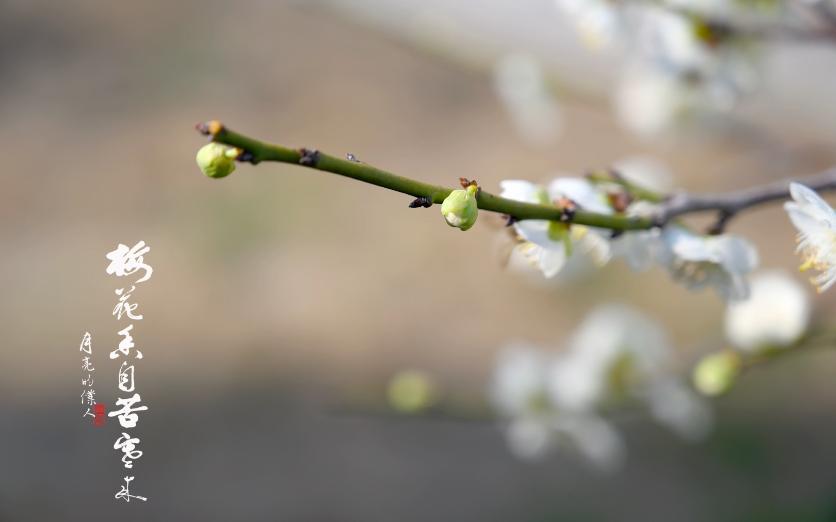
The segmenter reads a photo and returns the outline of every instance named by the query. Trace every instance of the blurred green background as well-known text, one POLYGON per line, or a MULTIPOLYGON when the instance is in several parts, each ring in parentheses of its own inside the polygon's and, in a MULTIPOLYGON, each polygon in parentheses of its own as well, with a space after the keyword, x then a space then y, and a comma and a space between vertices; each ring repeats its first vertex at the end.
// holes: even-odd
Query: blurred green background
MULTIPOLYGON (((496 354, 508 340, 521 338, 554 346, 600 301, 630 302, 670 326, 684 370, 701 352, 721 346, 722 304, 710 293, 690 294, 658 270, 636 276, 619 262, 590 277, 559 285, 537 285, 503 268, 506 234, 498 217, 485 215, 467 235, 446 226, 435 209, 409 210, 407 197, 330 175, 285 165, 241 166, 229 179, 208 180, 195 168, 194 153, 204 142, 192 125, 213 118, 264 140, 346 154, 405 175, 451 186, 462 175, 495 192, 502 178, 546 179, 558 172, 580 172, 637 154, 652 155, 670 164, 678 187, 718 192, 836 165, 833 49, 776 49, 760 93, 744 104, 731 128, 681 140, 641 141, 620 129, 605 98, 608 65, 579 48, 552 14, 550 2, 464 2, 450 7, 441 2, 137 2, 119 5, 95 0, 63 3, 11 1, 0 6, 0 152, 2 156, 0 310, 0 520, 729 520, 836 520, 836 354, 828 350, 805 352, 751 372, 718 406, 718 429, 706 442, 690 447, 639 418, 618 419, 630 449, 626 468, 612 477, 596 475, 565 454, 532 464, 513 459, 495 422, 484 418, 486 390, 496 354), (137 368, 138 389, 149 409, 135 430, 145 454, 133 470, 135 491, 151 501, 124 505, 113 499, 124 473, 113 445, 117 423, 97 430, 79 417, 79 342, 84 331, 92 332, 98 399, 113 404, 117 366, 105 356, 119 340, 111 312, 117 280, 105 274, 105 252, 141 240, 150 244, 154 276, 134 293, 144 317, 134 335, 145 356, 137 368), (494 91, 490 64, 507 52, 529 52, 543 60, 555 82, 565 127, 559 139, 540 147, 520 139, 494 91), (388 377, 402 368, 419 368, 434 376, 448 401, 443 415, 409 418, 387 411, 384 394, 388 377), (796 58, 820 65, 822 78, 799 78, 796 58)), ((763 266, 795 269, 792 228, 778 205, 741 216, 731 227, 758 244, 763 266)), ((815 298, 818 320, 833 323, 836 292, 815 298)))

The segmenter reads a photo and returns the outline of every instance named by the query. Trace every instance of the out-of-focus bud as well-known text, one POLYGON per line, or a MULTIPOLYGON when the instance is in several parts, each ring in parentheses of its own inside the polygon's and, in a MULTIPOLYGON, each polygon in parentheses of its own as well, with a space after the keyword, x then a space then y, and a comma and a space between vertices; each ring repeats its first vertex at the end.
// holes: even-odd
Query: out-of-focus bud
POLYGON ((741 359, 739 354, 729 349, 706 356, 699 362, 694 370, 693 379, 696 389, 706 396, 718 396, 728 391, 734 384, 741 368, 741 359))
POLYGON ((197 164, 203 173, 207 176, 213 178, 222 178, 227 176, 235 170, 235 159, 240 153, 239 149, 213 142, 204 146, 197 152, 196 159, 197 164))
POLYGON ((437 388, 433 380, 424 372, 413 370, 399 372, 393 376, 389 383, 387 393, 389 403, 392 408, 403 413, 416 413, 433 406, 438 397, 437 388))
POLYGON ((472 227, 475 223, 478 215, 478 208, 476 199, 476 195, 478 188, 476 184, 470 184, 465 189, 453 190, 442 203, 441 212, 449 226, 458 227, 460 230, 465 231, 472 227))

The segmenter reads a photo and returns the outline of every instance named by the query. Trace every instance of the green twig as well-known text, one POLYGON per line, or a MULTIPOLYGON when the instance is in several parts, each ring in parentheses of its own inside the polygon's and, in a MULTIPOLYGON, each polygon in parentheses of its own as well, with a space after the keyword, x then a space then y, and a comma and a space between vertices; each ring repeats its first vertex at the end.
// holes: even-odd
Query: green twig
MULTIPOLYGON (((592 181, 618 183, 634 197, 657 203, 658 207, 655 216, 627 216, 623 214, 601 214, 570 206, 528 203, 501 197, 481 190, 477 194, 478 209, 505 214, 511 221, 535 219, 577 224, 619 231, 644 230, 663 226, 682 215, 710 211, 718 213, 718 221, 712 228, 712 233, 722 233, 727 223, 741 211, 763 204, 789 199, 789 180, 783 180, 738 191, 721 194, 691 194, 682 192, 664 196, 643 189, 612 172, 607 172, 605 177, 600 173, 591 173, 592 181)), ((353 159, 343 159, 311 149, 294 149, 263 142, 228 129, 217 120, 196 125, 198 131, 210 137, 212 141, 235 147, 241 151, 236 159, 254 164, 269 161, 298 165, 347 177, 419 198, 411 206, 428 206, 432 203, 441 204, 454 188, 430 184, 394 174, 353 159)), ((836 190, 836 168, 832 168, 818 174, 797 180, 815 191, 836 190)))
MULTIPOLYGON (((271 161, 299 165, 344 176, 419 198, 427 198, 437 204, 441 204, 453 188, 425 183, 391 173, 364 163, 340 158, 309 149, 294 149, 262 142, 231 130, 216 121, 197 125, 200 132, 211 137, 213 141, 235 147, 243 151, 238 159, 256 164, 265 161, 271 161)), ((578 209, 573 211, 556 205, 544 205, 523 202, 501 197, 481 190, 477 197, 478 207, 482 210, 497 212, 511 217, 515 220, 535 219, 567 222, 615 230, 637 230, 650 228, 654 225, 649 218, 601 214, 578 209)))

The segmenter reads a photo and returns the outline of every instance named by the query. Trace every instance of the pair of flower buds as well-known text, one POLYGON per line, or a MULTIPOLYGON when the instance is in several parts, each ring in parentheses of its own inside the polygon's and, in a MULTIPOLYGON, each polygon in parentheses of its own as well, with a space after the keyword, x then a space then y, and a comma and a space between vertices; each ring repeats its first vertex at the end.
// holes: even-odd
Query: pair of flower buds
MULTIPOLYGON (((454 190, 446 197, 441 206, 441 214, 450 226, 458 228, 463 231, 467 230, 475 224, 478 214, 478 208, 476 197, 479 189, 475 181, 462 180, 463 189, 454 190)), ((241 153, 240 149, 212 142, 204 146, 197 152, 196 159, 197 165, 206 176, 213 178, 224 178, 236 169, 235 160, 241 153)))

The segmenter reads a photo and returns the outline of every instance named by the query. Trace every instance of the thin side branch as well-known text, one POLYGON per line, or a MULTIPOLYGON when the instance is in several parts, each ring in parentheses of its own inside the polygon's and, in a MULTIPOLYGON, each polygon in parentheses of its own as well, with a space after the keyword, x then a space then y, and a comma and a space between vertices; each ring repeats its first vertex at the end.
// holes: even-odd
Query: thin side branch
MULTIPOLYGON (((719 234, 731 219, 743 210, 766 203, 789 198, 789 179, 735 192, 719 194, 699 194, 678 193, 662 199, 657 215, 650 217, 634 217, 621 214, 604 214, 586 211, 573 205, 547 205, 528 203, 505 198, 480 190, 477 196, 478 207, 482 210, 505 214, 511 222, 532 219, 573 223, 617 231, 644 230, 664 226, 673 219, 688 214, 713 210, 720 216, 712 231, 719 234)), ((238 148, 241 152, 237 160, 257 164, 263 161, 287 163, 336 174, 412 196, 411 207, 425 207, 443 202, 454 188, 430 184, 391 173, 352 159, 344 159, 307 148, 296 149, 265 143, 228 129, 217 120, 196 125, 197 130, 216 142, 238 148)), ((836 167, 814 176, 797 180, 817 191, 836 190, 836 167)), ((623 183, 625 190, 631 190, 629 184, 623 183)), ((631 194, 640 198, 643 194, 631 194)))
MULTIPOLYGON (((713 211, 718 212, 718 220, 709 232, 716 233, 722 233, 727 223, 740 212, 763 204, 790 199, 789 184, 792 180, 787 179, 774 182, 733 192, 716 194, 691 194, 682 192, 670 196, 662 206, 658 221, 663 224, 677 217, 698 212, 713 211)), ((836 168, 832 168, 818 174, 797 180, 815 191, 823 191, 836 190, 836 168)))

